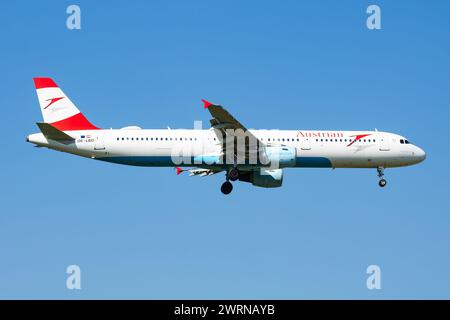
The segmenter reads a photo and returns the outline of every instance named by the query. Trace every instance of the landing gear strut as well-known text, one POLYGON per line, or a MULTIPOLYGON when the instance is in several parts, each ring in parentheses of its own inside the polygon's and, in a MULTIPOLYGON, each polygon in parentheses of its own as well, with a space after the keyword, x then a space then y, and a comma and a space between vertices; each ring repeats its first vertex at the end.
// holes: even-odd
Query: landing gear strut
POLYGON ((379 183, 378 183, 380 187, 385 187, 387 183, 387 181, 383 178, 384 174, 384 167, 378 167, 377 169, 379 179, 380 177, 379 183))

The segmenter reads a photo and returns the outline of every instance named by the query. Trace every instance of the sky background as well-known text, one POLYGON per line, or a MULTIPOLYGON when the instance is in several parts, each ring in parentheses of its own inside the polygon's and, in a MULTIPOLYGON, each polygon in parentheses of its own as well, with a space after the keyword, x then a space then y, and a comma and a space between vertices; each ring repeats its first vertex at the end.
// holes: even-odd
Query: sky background
POLYGON ((0 298, 22 298, 229 299, 333 299, 450 298, 450 152, 448 147, 450 111, 450 1, 248 1, 77 1, 82 13, 82 30, 67 30, 66 25, 68 1, 3 2, 0 12, 1 107, 3 118, 0 143, 0 298), (387 188, 379 188, 375 169, 286 169, 283 188, 265 189, 235 182, 232 195, 224 197, 219 190, 224 176, 200 177, 177 176, 172 168, 144 168, 115 165, 34 147, 24 141, 29 133, 38 132, 35 122, 42 120, 32 78, 36 76, 52 77, 92 123, 104 128, 138 125, 145 128, 193 128, 193 120, 210 120, 199 99, 204 98, 223 105, 249 128, 368 130, 377 129, 402 134, 427 152, 427 160, 417 166, 386 170, 387 188), (382 10, 382 30, 373 31, 366 29, 366 7, 375 2, 382 10), (74 263, 82 267, 82 290, 66 290, 66 267, 74 263), (382 290, 366 289, 366 267, 372 264, 380 265, 382 290))

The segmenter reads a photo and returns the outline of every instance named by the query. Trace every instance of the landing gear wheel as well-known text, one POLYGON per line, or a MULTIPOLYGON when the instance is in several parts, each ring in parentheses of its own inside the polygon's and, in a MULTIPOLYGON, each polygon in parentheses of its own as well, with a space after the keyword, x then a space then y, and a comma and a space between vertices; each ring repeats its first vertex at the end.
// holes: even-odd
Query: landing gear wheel
POLYGON ((221 192, 226 195, 230 194, 233 188, 233 185, 228 181, 227 181, 223 183, 221 187, 221 192))
POLYGON ((385 187, 387 183, 387 182, 384 178, 383 180, 384 172, 384 167, 380 167, 382 166, 378 167, 377 166, 378 177, 380 178, 379 182, 379 186, 381 187, 385 187))
POLYGON ((237 169, 233 168, 228 172, 228 176, 229 180, 234 181, 238 180, 239 176, 239 171, 237 169))

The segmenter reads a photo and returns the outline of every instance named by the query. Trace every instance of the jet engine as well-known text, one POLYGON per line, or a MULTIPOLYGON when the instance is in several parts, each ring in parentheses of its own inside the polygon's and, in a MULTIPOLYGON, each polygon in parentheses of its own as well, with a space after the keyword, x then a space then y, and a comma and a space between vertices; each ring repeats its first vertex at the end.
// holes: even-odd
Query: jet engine
POLYGON ((268 169, 259 169, 249 172, 241 173, 239 177, 239 181, 251 182, 255 186, 267 188, 272 188, 281 187, 283 179, 283 169, 276 169, 272 170, 268 169))

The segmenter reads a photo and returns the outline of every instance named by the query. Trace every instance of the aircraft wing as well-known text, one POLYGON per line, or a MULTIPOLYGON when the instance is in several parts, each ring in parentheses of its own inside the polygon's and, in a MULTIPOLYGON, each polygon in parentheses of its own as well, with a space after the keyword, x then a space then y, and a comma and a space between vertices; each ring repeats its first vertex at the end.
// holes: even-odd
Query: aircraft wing
MULTIPOLYGON (((256 148, 245 148, 245 159, 249 159, 251 153, 257 153, 260 148, 265 145, 258 139, 243 125, 235 118, 223 107, 212 103, 202 99, 205 108, 211 113, 212 117, 210 121, 212 128, 221 132, 221 136, 217 135, 220 141, 221 140, 225 139, 227 136, 232 135, 238 136, 235 130, 240 131, 253 140, 254 143, 260 147, 256 148), (231 129, 233 130, 226 130, 231 129)), ((237 155, 235 149, 235 157, 237 155)))
MULTIPOLYGON (((231 129, 236 130, 240 129, 246 132, 249 130, 243 125, 229 113, 226 109, 219 105, 216 105, 212 103, 202 99, 204 106, 211 114, 213 118, 210 120, 211 126, 215 129, 222 131, 222 133, 226 134, 226 129, 231 129)), ((249 131, 248 134, 252 134, 249 131)), ((253 135, 252 136, 256 139, 253 135)))

